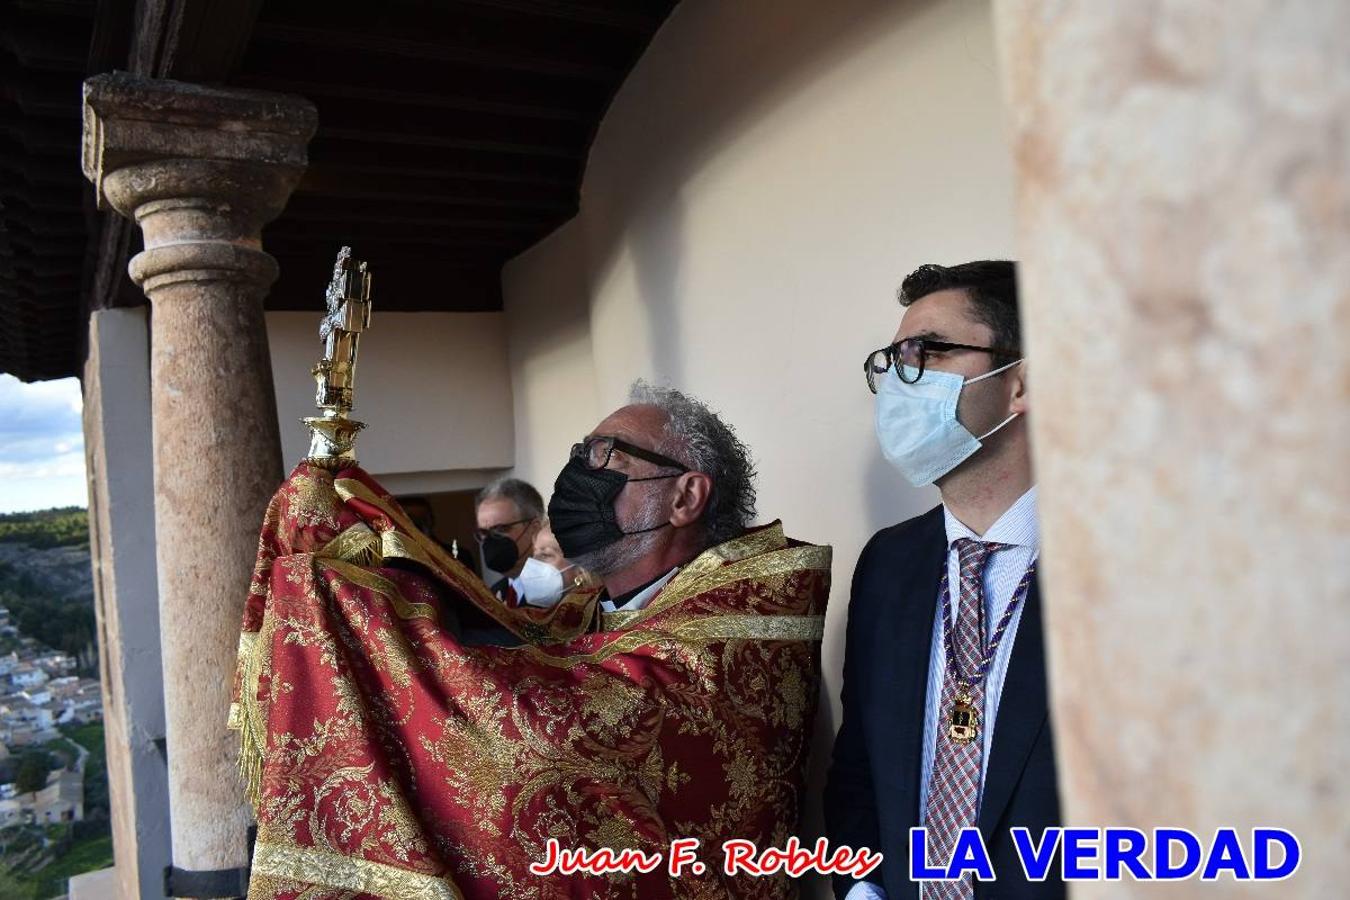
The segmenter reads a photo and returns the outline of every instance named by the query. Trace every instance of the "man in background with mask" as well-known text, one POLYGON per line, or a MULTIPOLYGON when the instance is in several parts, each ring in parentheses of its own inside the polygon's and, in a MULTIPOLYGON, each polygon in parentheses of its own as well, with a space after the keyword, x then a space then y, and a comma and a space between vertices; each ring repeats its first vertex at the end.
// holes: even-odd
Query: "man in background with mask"
MULTIPOLYGON (((489 588, 506 607, 547 606, 557 601, 557 596, 549 596, 550 579, 539 579, 540 570, 552 569, 532 558, 533 543, 544 526, 544 503, 538 491, 531 484, 519 479, 504 477, 493 481, 480 490, 475 499, 476 537, 485 568, 501 575, 489 588)), ((479 610, 467 605, 454 609, 457 624, 450 626, 467 645, 517 646, 520 642, 518 637, 479 610)))
POLYGON ((599 600, 599 613, 632 613, 647 607, 686 564, 709 548, 740 536, 755 515, 754 469, 745 446, 722 420, 702 403, 674 389, 655 387, 640 381, 633 386, 628 404, 611 414, 576 445, 556 484, 548 509, 550 525, 565 556, 602 582, 604 589, 599 600))
POLYGON ((994 887, 1000 900, 1064 897, 1057 873, 1042 883, 1026 880, 1008 829, 1023 825, 1038 843, 1043 830, 1060 822, 1035 568, 1039 539, 1027 424, 1029 400, 1021 343, 1014 263, 981 260, 951 267, 925 265, 904 279, 898 298, 905 310, 892 343, 868 356, 864 375, 876 398, 875 425, 883 453, 912 486, 937 485, 942 504, 926 514, 877 532, 859 557, 850 601, 842 697, 843 713, 826 788, 827 834, 833 843, 882 851, 886 861, 864 881, 836 878, 838 900, 971 899, 994 887), (962 827, 979 828, 998 880, 910 881, 910 828, 925 827, 928 864, 946 868, 962 827))
POLYGON ((513 478, 498 478, 480 490, 475 500, 476 538, 479 542, 483 564, 489 570, 500 573, 502 577, 490 586, 493 593, 508 606, 514 607, 530 602, 520 578, 531 557, 535 538, 544 525, 544 502, 538 491, 527 482, 513 478))

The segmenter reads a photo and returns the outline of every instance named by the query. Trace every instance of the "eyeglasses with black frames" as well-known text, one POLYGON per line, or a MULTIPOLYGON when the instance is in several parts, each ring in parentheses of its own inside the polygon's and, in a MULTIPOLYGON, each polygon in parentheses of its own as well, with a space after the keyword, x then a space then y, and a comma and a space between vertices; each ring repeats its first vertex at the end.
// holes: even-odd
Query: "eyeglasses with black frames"
POLYGON ((607 467, 615 450, 627 455, 650 462, 660 466, 678 469, 682 473, 690 471, 689 467, 664 455, 634 445, 614 436, 592 436, 580 443, 574 444, 571 450, 571 458, 583 461, 588 468, 594 470, 603 469, 607 467))
POLYGON ((486 528, 475 528, 472 534, 480 544, 493 534, 511 538, 510 529, 516 526, 536 521, 538 517, 527 517, 515 521, 502 523, 486 528))
POLYGON ((926 338, 907 338, 889 346, 873 351, 866 359, 864 369, 868 387, 873 394, 877 393, 879 379, 894 366, 901 381, 910 384, 916 383, 923 375, 930 353, 942 353, 959 350, 990 353, 996 357, 1016 358, 1021 355, 1019 351, 996 347, 985 347, 942 341, 926 338), (912 377, 906 372, 906 367, 914 370, 912 377))

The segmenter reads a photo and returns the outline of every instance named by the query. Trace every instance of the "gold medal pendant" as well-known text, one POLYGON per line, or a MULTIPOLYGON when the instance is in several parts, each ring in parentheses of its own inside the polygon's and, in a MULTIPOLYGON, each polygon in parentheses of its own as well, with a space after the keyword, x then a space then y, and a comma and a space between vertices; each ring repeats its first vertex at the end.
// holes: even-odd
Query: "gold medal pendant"
POLYGON ((973 699, 968 686, 963 684, 957 687, 953 706, 950 713, 948 733, 951 740, 955 743, 961 745, 969 744, 979 736, 980 714, 973 704, 973 699))

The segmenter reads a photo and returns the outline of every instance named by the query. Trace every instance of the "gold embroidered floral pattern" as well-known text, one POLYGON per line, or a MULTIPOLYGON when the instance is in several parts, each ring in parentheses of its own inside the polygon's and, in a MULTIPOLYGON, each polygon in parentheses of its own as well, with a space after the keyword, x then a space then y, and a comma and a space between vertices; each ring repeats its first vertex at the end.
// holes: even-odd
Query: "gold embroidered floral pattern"
POLYGON ((415 531, 394 502, 358 468, 330 474, 301 466, 270 509, 244 621, 232 725, 239 728, 259 826, 251 898, 388 897, 540 898, 789 897, 795 892, 788 878, 724 877, 716 851, 727 838, 779 843, 796 828, 819 678, 817 649, 829 580, 829 549, 791 543, 776 524, 709 551, 685 567, 645 610, 595 634, 584 630, 594 610, 595 594, 573 594, 546 617, 498 616, 530 642, 515 648, 461 646, 440 624, 446 604, 484 602, 485 589, 415 531), (665 873, 537 878, 527 868, 544 857, 549 838, 571 847, 667 851, 673 837, 702 839, 705 876, 672 881, 665 873), (312 512, 326 482, 341 501, 328 519, 312 512))

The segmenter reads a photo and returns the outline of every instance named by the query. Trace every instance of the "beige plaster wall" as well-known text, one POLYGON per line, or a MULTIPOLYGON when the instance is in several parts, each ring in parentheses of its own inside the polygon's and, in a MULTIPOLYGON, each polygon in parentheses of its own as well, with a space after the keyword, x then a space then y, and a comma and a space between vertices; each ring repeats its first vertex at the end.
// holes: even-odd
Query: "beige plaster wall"
MULTIPOLYGON (((513 465, 512 381, 506 365, 506 327, 502 313, 413 313, 381 312, 377 293, 371 327, 361 341, 354 417, 368 424, 357 443, 360 462, 375 476, 418 474, 413 490, 428 491, 477 486, 489 477, 481 472, 513 465), (460 470, 473 470, 466 480, 451 475, 460 470)), ((266 317, 285 467, 290 468, 302 458, 308 448, 309 434, 299 420, 314 413, 314 382, 310 371, 322 351, 317 332, 320 310, 313 312, 268 312, 266 317)))
POLYGON ((532 482, 546 498, 572 444, 581 438, 600 417, 590 325, 590 299, 584 234, 576 219, 566 224, 504 269, 503 278, 516 440, 516 475, 532 482))
POLYGON ((874 531, 934 506, 936 491, 910 489, 879 455, 872 430, 872 403, 860 371, 867 352, 889 342, 900 316, 893 294, 903 276, 918 264, 1012 255, 1012 186, 988 4, 979 0, 817 3, 812 0, 685 0, 663 27, 614 100, 592 150, 578 218, 509 265, 504 279, 521 476, 551 485, 570 443, 623 400, 628 384, 639 375, 688 389, 721 410, 757 454, 762 519, 782 518, 790 534, 835 546, 835 582, 823 656, 827 681, 816 763, 818 781, 835 726, 849 579, 861 546, 874 531))

